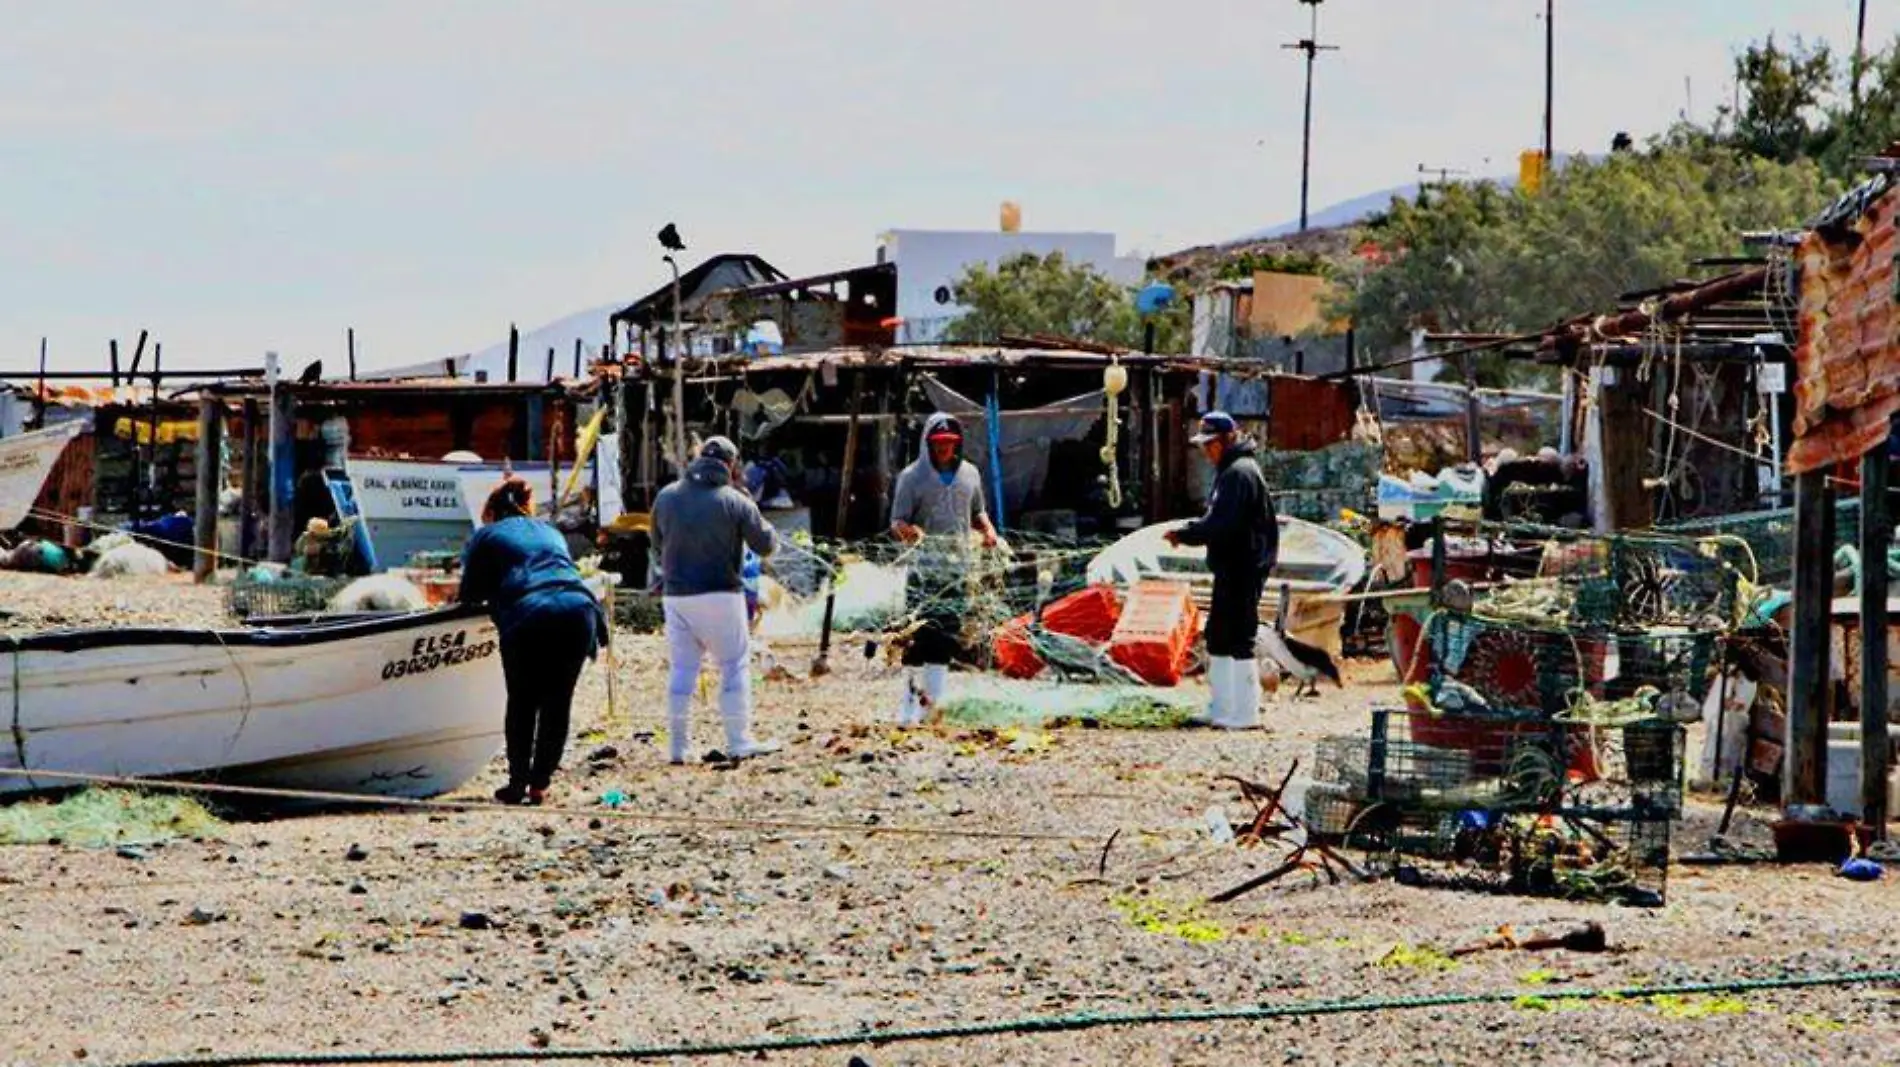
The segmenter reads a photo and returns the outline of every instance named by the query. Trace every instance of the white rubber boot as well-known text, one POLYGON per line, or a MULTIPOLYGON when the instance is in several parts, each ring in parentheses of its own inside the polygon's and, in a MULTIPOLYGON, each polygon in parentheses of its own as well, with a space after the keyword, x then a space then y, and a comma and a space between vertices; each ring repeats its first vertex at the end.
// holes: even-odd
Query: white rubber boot
POLYGON ((1251 729, 1257 727, 1260 687, 1257 662, 1251 659, 1229 661, 1228 676, 1226 717, 1215 725, 1225 729, 1251 729))
POLYGON ((923 670, 923 698, 919 718, 920 722, 930 721, 939 717, 942 702, 947 686, 949 671, 948 665, 926 665, 923 670))
POLYGON ((1208 706, 1190 720, 1194 725, 1217 726, 1224 722, 1227 714, 1228 694, 1228 681, 1235 661, 1229 657, 1211 656, 1208 661, 1205 678, 1211 694, 1208 706))
POLYGON ((681 765, 689 761, 690 755, 690 715, 693 696, 689 693, 684 695, 669 694, 668 725, 669 731, 668 744, 669 762, 674 765, 681 765))
POLYGON ((897 725, 907 728, 916 726, 922 721, 924 684, 921 670, 914 668, 905 669, 902 681, 903 693, 896 719, 897 725))
POLYGON ((734 670, 723 676, 720 697, 720 708, 726 735, 726 754, 729 760, 741 760, 775 753, 783 746, 777 741, 755 739, 750 732, 750 714, 751 708, 749 662, 742 660, 734 670))

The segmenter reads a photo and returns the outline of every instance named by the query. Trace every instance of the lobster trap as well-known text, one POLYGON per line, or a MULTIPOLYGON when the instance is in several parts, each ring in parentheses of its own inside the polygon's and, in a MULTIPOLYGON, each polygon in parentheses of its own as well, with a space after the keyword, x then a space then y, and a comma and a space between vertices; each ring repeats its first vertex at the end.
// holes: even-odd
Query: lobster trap
POLYGON ((1560 620, 1582 629, 1725 626, 1735 618, 1741 580, 1753 581, 1756 573, 1743 542, 1734 538, 1705 539, 1659 534, 1586 535, 1566 530, 1518 527, 1512 534, 1545 541, 1536 579, 1521 586, 1510 586, 1486 596, 1492 614, 1560 620))
POLYGON ((1427 678, 1434 706, 1456 713, 1546 719, 1570 717, 1583 702, 1612 702, 1635 697, 1648 700, 1655 711, 1700 703, 1715 670, 1720 631, 1712 629, 1655 628, 1630 631, 1584 630, 1440 610, 1429 619, 1426 634, 1430 655, 1427 678))
POLYGON ((1523 893, 1660 902, 1666 890, 1670 825, 1681 813, 1683 731, 1673 723, 1652 719, 1611 726, 1490 717, 1438 715, 1376 710, 1369 737, 1332 737, 1321 742, 1305 815, 1309 833, 1382 857, 1395 869, 1422 880, 1428 864, 1439 881, 1523 893))
MULTIPOLYGON (((1711 545, 1718 555, 1738 568, 1744 576, 1760 585, 1784 585, 1793 579, 1794 514, 1792 509, 1781 508, 1721 516, 1671 524, 1664 531, 1674 536, 1700 540, 1711 545)), ((1834 501, 1836 548, 1858 543, 1861 512, 1859 499, 1844 498, 1834 501)))
POLYGON ((230 615, 240 620, 278 616, 314 614, 324 612, 330 600, 348 584, 344 579, 291 575, 285 575, 260 581, 245 575, 238 578, 227 587, 226 608, 230 615))

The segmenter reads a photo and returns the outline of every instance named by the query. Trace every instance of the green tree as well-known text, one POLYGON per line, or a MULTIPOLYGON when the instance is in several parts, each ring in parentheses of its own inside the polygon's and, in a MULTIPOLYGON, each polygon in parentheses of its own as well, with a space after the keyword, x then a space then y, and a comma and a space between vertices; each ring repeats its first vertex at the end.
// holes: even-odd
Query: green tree
MULTIPOLYGON (((1131 348, 1143 345, 1144 324, 1136 310, 1133 291, 1109 279, 1089 265, 1069 263, 1060 251, 1042 257, 1029 252, 1002 261, 994 270, 984 264, 972 265, 952 287, 955 300, 967 310, 946 329, 946 340, 958 343, 989 343, 1004 335, 1047 335, 1131 348)), ((1179 301, 1155 317, 1157 352, 1186 352, 1191 330, 1185 301, 1179 301)))
MULTIPOLYGON (((1435 189, 1414 203, 1400 202, 1366 234, 1382 253, 1352 279, 1340 310, 1352 317, 1359 336, 1377 348, 1402 344, 1413 327, 1460 332, 1516 332, 1540 329, 1575 315, 1609 309, 1621 294, 1656 287, 1683 276, 1695 258, 1739 252, 1742 231, 1795 226, 1838 194, 1839 183, 1824 176, 1815 162, 1776 163, 1722 145, 1701 131, 1684 129, 1653 141, 1644 151, 1616 152, 1600 161, 1576 160, 1554 172, 1535 196, 1482 182, 1435 189)), ((1536 380, 1537 371, 1481 360, 1479 381, 1491 385, 1536 380)))
POLYGON ((1807 43, 1797 36, 1788 48, 1780 47, 1772 34, 1763 41, 1749 46, 1735 59, 1734 74, 1743 99, 1733 119, 1734 145, 1756 156, 1788 163, 1823 149, 1835 133, 1833 121, 1823 110, 1836 89, 1839 74, 1829 46, 1824 42, 1807 43))

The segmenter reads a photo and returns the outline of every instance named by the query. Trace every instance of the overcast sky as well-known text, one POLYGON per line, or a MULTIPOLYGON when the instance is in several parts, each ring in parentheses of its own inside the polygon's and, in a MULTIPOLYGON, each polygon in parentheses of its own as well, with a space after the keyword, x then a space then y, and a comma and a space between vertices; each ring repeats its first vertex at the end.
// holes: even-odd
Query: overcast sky
MULTIPOLYGON (((31 366, 40 336, 50 336, 53 366, 102 366, 107 339, 151 327, 172 366, 253 363, 265 349, 341 362, 344 327, 355 325, 366 366, 456 354, 591 305, 635 297, 665 279, 652 233, 675 220, 696 258, 716 251, 754 250, 795 275, 868 263, 885 228, 993 228, 1001 199, 1022 203, 1025 228, 1113 230, 1126 250, 1158 251, 1235 236, 1297 216, 1302 63, 1279 45, 1305 35, 1308 9, 1293 0, 379 0, 244 2, 237 0, 0 0, 0 370, 31 366)), ((1541 137, 1542 0, 1326 0, 1319 36, 1344 50, 1321 56, 1316 92, 1313 208, 1415 179, 1418 164, 1500 174, 1541 137)), ((1558 0, 1556 137, 1559 150, 1603 150, 1616 130, 1652 134, 1690 105, 1703 117, 1731 94, 1730 58, 1738 46, 1771 30, 1852 42, 1855 0, 1558 0)), ((1900 0, 1873 0, 1868 37, 1884 41, 1900 28, 1900 0)))

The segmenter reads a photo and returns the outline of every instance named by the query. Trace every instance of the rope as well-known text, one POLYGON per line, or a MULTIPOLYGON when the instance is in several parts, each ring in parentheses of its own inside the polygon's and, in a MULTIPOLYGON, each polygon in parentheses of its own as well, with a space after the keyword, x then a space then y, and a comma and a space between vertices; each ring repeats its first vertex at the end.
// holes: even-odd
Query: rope
MULTIPOLYGON (((1066 1032, 1109 1027, 1168 1025, 1378 1013, 1387 1011, 1516 1003, 1528 996, 1522 989, 1502 991, 1302 1001, 1175 1011, 1090 1012, 1062 1015, 1034 1016, 934 1027, 686 1044, 527 1049, 471 1049, 436 1051, 300 1052, 188 1056, 123 1062, 117 1067, 286 1067, 297 1065, 411 1064, 457 1062, 559 1061, 605 1059, 644 1060, 769 1054, 776 1052, 1066 1032)), ((1533 995, 1541 1001, 1591 1001, 1900 983, 1900 970, 1871 970, 1756 979, 1733 979, 1613 988, 1569 987, 1536 990, 1533 995)))
POLYGON ((616 808, 527 807, 484 801, 461 801, 194 782, 171 779, 105 775, 38 769, 0 767, 0 777, 133 789, 154 789, 251 798, 461 812, 472 811, 531 816, 560 816, 673 825, 701 829, 784 831, 1042 842, 1096 845, 1100 838, 1079 835, 969 828, 952 829, 929 826, 840 823, 784 819, 727 819, 616 808))

